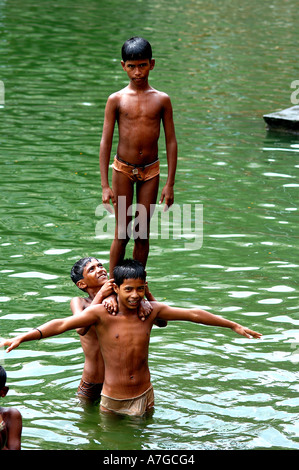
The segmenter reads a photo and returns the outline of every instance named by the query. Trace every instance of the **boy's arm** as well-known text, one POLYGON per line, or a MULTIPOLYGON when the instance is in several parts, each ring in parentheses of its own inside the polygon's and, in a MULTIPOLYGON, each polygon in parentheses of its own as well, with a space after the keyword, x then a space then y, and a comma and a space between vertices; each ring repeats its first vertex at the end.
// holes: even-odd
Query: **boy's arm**
POLYGON ((110 314, 115 315, 118 311, 118 305, 115 292, 113 287, 114 281, 114 279, 109 279, 101 288, 94 298, 91 303, 91 305, 100 304, 102 303, 110 314))
MULTIPOLYGON (((112 294, 115 298, 113 286, 113 279, 110 279, 104 284, 95 296, 89 306, 95 305, 102 304, 106 298, 111 298, 109 303, 105 304, 106 309, 112 314, 116 313, 118 309, 116 300, 112 298, 112 294)), ((74 315, 81 313, 86 307, 84 303, 84 298, 76 297, 71 300, 70 305, 71 310, 74 315)), ((82 336, 83 336, 89 331, 90 325, 86 327, 76 329, 77 333, 82 336)))
POLYGON ((28 332, 15 337, 15 338, 7 340, 1 340, 0 347, 8 346, 7 351, 8 352, 18 347, 21 343, 40 339, 58 335, 70 330, 91 325, 99 321, 99 315, 101 311, 105 311, 105 307, 100 305, 98 306, 91 306, 87 308, 82 312, 80 314, 64 318, 52 320, 28 332))
POLYGON ((101 179, 102 193, 102 202, 105 207, 109 212, 113 212, 110 205, 110 198, 114 206, 116 203, 113 192, 109 185, 108 175, 108 171, 110 159, 112 144, 114 129, 116 121, 117 113, 117 104, 116 95, 114 94, 109 97, 106 104, 104 122, 102 136, 100 146, 100 150, 99 159, 101 179))
POLYGON ((174 201, 174 191, 173 189, 175 181, 175 176, 177 164, 177 142, 175 132, 175 128, 173 118, 173 114, 172 105, 169 97, 166 95, 162 118, 165 136, 168 168, 168 177, 165 185, 162 191, 159 203, 162 203, 165 198, 165 204, 164 211, 168 209, 172 205, 174 201))
MULTIPOLYGON (((149 302, 156 302, 156 300, 155 298, 149 289, 147 281, 146 283, 145 296, 149 302)), ((160 328, 162 327, 166 327, 167 325, 167 321, 164 320, 159 318, 156 318, 154 322, 154 324, 160 328)))
POLYGON ((251 330, 239 324, 223 318, 221 317, 200 309, 187 309, 170 307, 165 304, 159 304, 159 310, 157 314, 157 318, 161 318, 168 321, 189 321, 193 322, 212 326, 223 327, 232 329, 235 333, 239 334, 248 338, 254 337, 255 338, 260 338, 262 335, 259 333, 251 330))
MULTIPOLYGON (((70 307, 73 314, 73 315, 77 315, 83 312, 86 307, 84 305, 84 299, 82 298, 76 297, 72 299, 70 303, 70 307)), ((77 327, 76 331, 79 335, 84 336, 88 331, 90 327, 90 325, 86 326, 88 327, 78 328, 77 327)))
POLYGON ((9 411, 8 426, 8 435, 7 442, 6 446, 7 450, 21 450, 21 444, 22 422, 22 417, 20 412, 15 408, 11 408, 9 411))

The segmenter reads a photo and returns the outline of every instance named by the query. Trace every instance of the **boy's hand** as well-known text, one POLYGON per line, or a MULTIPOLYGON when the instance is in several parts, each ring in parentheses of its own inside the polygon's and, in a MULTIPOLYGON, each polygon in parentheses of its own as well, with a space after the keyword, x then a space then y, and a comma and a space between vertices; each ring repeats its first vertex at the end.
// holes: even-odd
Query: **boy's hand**
POLYGON ((8 346, 6 352, 10 352, 11 350, 16 348, 20 345, 21 341, 22 340, 17 338, 19 337, 14 338, 9 340, 1 340, 0 344, 0 348, 4 346, 8 346))
POLYGON ((146 319, 151 313, 153 309, 152 305, 147 301, 143 299, 140 303, 140 306, 138 310, 138 317, 143 321, 147 320, 146 319))
POLYGON ((164 213, 165 212, 169 209, 168 208, 172 206, 174 202, 174 193, 173 186, 170 186, 166 184, 163 189, 161 195, 159 202, 160 205, 165 199, 164 213))
POLYGON ((106 210, 113 214, 114 213, 113 209, 110 204, 110 198, 114 207, 115 205, 116 207, 116 203, 113 191, 111 191, 113 190, 109 187, 102 189, 102 202, 106 210))
POLYGON ((236 332, 236 333, 251 339, 251 338, 255 338, 257 339, 261 337, 263 335, 259 333, 242 326, 243 325, 236 324, 236 325, 232 327, 232 330, 236 332))
POLYGON ((101 293, 102 298, 106 298, 109 296, 110 296, 115 293, 114 291, 113 284, 114 280, 113 279, 109 279, 109 280, 105 282, 105 283, 101 288, 99 292, 101 293))
POLYGON ((111 295, 104 299, 102 303, 110 314, 115 316, 118 311, 118 305, 116 297, 116 295, 111 295))

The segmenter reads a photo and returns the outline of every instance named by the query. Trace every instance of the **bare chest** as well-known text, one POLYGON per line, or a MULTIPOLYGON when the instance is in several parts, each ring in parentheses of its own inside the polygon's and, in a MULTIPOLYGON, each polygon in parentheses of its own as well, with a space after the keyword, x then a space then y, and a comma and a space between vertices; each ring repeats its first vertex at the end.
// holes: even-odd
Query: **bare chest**
POLYGON ((150 94, 141 95, 123 96, 120 101, 119 106, 119 119, 123 121, 125 120, 132 121, 155 121, 159 122, 161 118, 162 114, 162 107, 160 101, 154 96, 150 94))
POLYGON ((119 348, 119 349, 128 353, 130 350, 147 348, 150 339, 151 327, 150 322, 142 322, 139 318, 129 319, 124 317, 111 315, 105 327, 101 331, 101 344, 109 350, 111 349, 115 351, 119 348))

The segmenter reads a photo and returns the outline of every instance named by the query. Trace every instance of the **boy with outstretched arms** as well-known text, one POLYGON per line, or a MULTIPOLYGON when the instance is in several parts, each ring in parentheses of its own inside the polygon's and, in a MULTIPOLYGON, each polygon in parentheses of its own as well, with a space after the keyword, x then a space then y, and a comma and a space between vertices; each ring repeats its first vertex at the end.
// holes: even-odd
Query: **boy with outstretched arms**
MULTIPOLYGON (((113 287, 113 279, 108 280, 107 272, 102 263, 97 259, 93 257, 85 257, 77 261, 73 266, 71 270, 71 278, 78 288, 89 295, 86 297, 75 297, 71 300, 70 305, 73 315, 77 315, 81 313, 88 307, 92 305, 102 304, 106 307, 110 314, 117 314, 118 308, 116 297, 113 287)), ((80 336, 80 340, 85 357, 84 366, 81 380, 77 392, 78 397, 89 403, 93 403, 99 400, 101 396, 101 392, 104 380, 104 364, 96 331, 94 325, 76 329, 77 332, 80 336)), ((151 309, 148 303, 142 303, 139 312, 139 316, 141 320, 150 313, 151 309)), ((151 296, 149 300, 153 300, 151 296)))
POLYGON ((261 334, 233 322, 200 309, 187 309, 171 307, 159 302, 152 302, 153 309, 150 315, 142 323, 138 317, 138 308, 146 292, 146 275, 143 265, 135 260, 127 260, 114 269, 114 288, 117 295, 119 310, 116 316, 109 314, 103 305, 89 306, 84 313, 63 319, 52 320, 38 328, 9 340, 4 340, 0 346, 8 346, 7 352, 17 347, 23 342, 56 335, 75 328, 94 325, 97 333, 105 366, 105 375, 101 403, 101 410, 137 416, 141 416, 155 404, 148 363, 148 355, 150 335, 153 324, 156 319, 162 319, 168 321, 189 321, 214 326, 229 328, 235 332, 248 338, 252 337, 259 338, 261 334))
POLYGON ((177 144, 173 119, 172 105, 168 95, 151 87, 148 81, 150 71, 154 69, 155 61, 152 57, 152 51, 150 43, 141 37, 133 37, 125 42, 122 48, 122 67, 129 77, 129 85, 117 92, 109 96, 106 105, 104 123, 100 147, 100 166, 102 193, 102 202, 111 212, 110 199, 114 205, 116 221, 115 234, 110 251, 110 277, 113 277, 113 269, 124 257, 127 244, 131 235, 129 227, 132 220, 132 207, 135 182, 136 184, 136 198, 138 217, 138 230, 135 226, 133 257, 146 265, 149 251, 149 243, 150 221, 156 202, 159 183, 159 171, 158 144, 161 121, 164 128, 168 168, 168 176, 160 198, 160 203, 165 202, 165 209, 173 204, 175 195, 173 191, 177 161, 177 144), (117 153, 114 159, 112 177, 112 189, 109 185, 108 172, 114 129, 117 121, 118 127, 118 139, 117 153))

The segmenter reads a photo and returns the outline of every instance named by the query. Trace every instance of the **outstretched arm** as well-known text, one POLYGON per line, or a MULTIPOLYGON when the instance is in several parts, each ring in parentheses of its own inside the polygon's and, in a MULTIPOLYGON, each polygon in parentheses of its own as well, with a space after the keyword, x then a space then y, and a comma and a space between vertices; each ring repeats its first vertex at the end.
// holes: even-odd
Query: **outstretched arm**
POLYGON ((157 317, 168 321, 189 321, 193 322, 212 326, 223 327, 232 329, 235 333, 239 334, 248 338, 259 338, 263 335, 239 324, 223 318, 223 317, 218 316, 201 309, 190 309, 176 308, 168 306, 164 304, 159 304, 160 308, 158 312, 157 317))
POLYGON ((82 313, 74 316, 52 320, 28 332, 7 340, 2 340, 0 343, 0 347, 8 346, 7 351, 8 352, 18 347, 21 343, 58 335, 63 333, 69 330, 87 326, 96 323, 99 318, 97 314, 99 308, 105 309, 101 306, 95 306, 93 307, 89 307, 82 313))
MULTIPOLYGON (((118 307, 115 293, 113 287, 113 279, 110 279, 103 285, 92 301, 89 306, 101 304, 105 306, 109 313, 113 315, 117 313, 118 307)), ((83 298, 76 297, 71 300, 70 305, 71 310, 73 315, 77 315, 86 309, 86 305, 83 298)), ((83 337, 88 331, 91 325, 86 326, 88 327, 80 328, 76 329, 77 333, 83 337)))
MULTIPOLYGON (((149 302, 155 302, 156 300, 155 298, 149 289, 148 283, 146 282, 145 296, 149 302)), ((154 324, 160 328, 162 327, 166 327, 168 322, 162 319, 156 318, 154 322, 154 324)))

